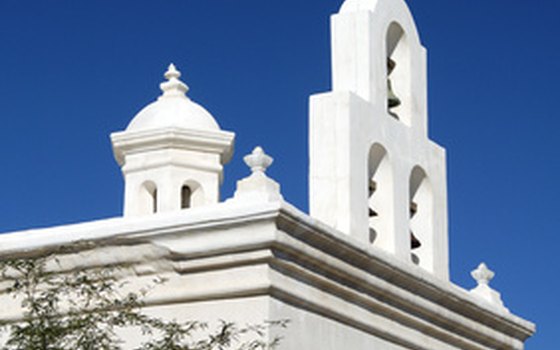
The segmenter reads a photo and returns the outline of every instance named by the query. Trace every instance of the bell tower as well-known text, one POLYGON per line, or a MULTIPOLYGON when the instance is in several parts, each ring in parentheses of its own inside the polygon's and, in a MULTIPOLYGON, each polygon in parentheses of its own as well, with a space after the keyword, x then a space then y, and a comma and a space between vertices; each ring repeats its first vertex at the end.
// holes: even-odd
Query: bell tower
POLYGON ((219 202, 223 165, 230 160, 233 150, 234 134, 221 129, 210 113, 187 97, 188 86, 180 80, 181 74, 172 63, 164 76, 168 80, 159 85, 163 93, 158 99, 141 110, 129 124, 125 131, 113 133, 111 136, 115 157, 121 167, 125 182, 124 216, 141 216, 161 212, 166 212, 213 204, 219 202))
POLYGON ((404 0, 347 0, 331 19, 332 53, 332 91, 312 96, 310 100, 310 211, 312 216, 367 244, 385 251, 403 261, 417 265, 443 279, 448 279, 447 201, 445 150, 427 137, 427 102, 426 49, 422 46, 414 21, 404 0))

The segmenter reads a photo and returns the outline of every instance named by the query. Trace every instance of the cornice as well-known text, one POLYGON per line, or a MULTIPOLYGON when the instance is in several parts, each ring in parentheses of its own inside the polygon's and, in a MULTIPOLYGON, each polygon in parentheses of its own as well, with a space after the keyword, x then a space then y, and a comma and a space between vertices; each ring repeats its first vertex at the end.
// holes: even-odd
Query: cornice
MULTIPOLYGON (((0 236, 0 255, 28 254, 77 241, 94 240, 98 246, 127 248, 150 246, 157 247, 157 254, 145 254, 136 271, 143 274, 158 273, 148 262, 169 261, 174 271, 184 278, 189 278, 189 272, 231 275, 232 269, 239 273, 258 270, 261 277, 253 276, 252 282, 237 285, 232 281, 224 291, 218 284, 208 283, 206 290, 180 292, 180 283, 176 293, 155 298, 150 302, 156 304, 257 295, 267 295, 336 320, 412 348, 407 342, 406 333, 424 334, 435 341, 470 350, 495 349, 522 349, 524 340, 535 332, 535 325, 514 315, 480 302, 466 291, 448 281, 441 280, 412 264, 406 264, 373 247, 368 247, 312 218, 285 202, 259 203, 241 203, 230 201, 217 205, 180 212, 133 219, 122 218, 42 230, 24 232, 0 236), (325 304, 317 300, 331 300, 325 304)), ((124 259, 132 259, 133 255, 119 254, 124 259)), ((96 263, 103 263, 103 259, 97 259, 96 263)))
POLYGON ((233 143, 235 136, 233 132, 223 131, 202 130, 168 127, 164 128, 136 131, 125 131, 112 133, 111 138, 113 145, 115 158, 120 165, 124 164, 124 159, 127 155, 166 149, 179 149, 203 152, 215 153, 221 155, 222 159, 222 163, 227 163, 231 158, 233 151, 233 143))

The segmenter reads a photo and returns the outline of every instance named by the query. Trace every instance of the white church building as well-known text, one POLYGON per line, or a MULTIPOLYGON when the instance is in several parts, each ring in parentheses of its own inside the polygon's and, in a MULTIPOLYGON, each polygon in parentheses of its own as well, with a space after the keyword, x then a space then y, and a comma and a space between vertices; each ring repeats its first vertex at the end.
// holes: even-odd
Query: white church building
MULTIPOLYGON (((188 98, 188 88, 175 65, 169 65, 158 99, 141 110, 124 130, 111 134, 115 158, 122 171, 125 186, 123 216, 98 221, 10 233, 0 235, 0 257, 31 256, 86 240, 97 246, 65 257, 77 270, 121 263, 129 266, 127 279, 138 286, 158 275, 169 281, 149 295, 146 301, 150 311, 163 317, 260 323, 264 320, 290 320, 278 349, 333 350, 394 350, 399 349, 454 350, 524 349, 524 341, 535 332, 535 325, 515 315, 503 305, 500 295, 489 284, 494 274, 483 263, 472 274, 479 286, 470 291, 453 284, 449 278, 446 166, 445 149, 428 138, 426 50, 422 45, 415 24, 404 0, 346 0, 331 20, 333 91, 311 96, 309 115, 309 213, 302 212, 284 200, 280 185, 265 174, 273 159, 260 146, 244 158, 251 175, 238 181, 234 197, 220 201, 220 190, 225 166, 232 157, 236 133, 220 129, 219 123, 205 108, 188 98)), ((0 320, 16 320, 22 315, 18 304, 0 288, 0 320)))

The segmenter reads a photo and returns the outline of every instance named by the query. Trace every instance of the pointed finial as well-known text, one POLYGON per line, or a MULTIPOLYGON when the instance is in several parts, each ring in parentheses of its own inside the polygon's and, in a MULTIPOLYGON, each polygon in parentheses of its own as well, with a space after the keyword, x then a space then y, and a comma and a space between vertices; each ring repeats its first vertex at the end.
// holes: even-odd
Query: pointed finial
POLYGON ((489 282, 494 278, 495 274, 494 272, 489 269, 485 263, 480 263, 480 264, 477 269, 471 272, 471 276, 477 281, 478 285, 484 284, 485 285, 489 285, 489 282))
POLYGON ((168 66, 168 70, 165 72, 164 76, 167 80, 171 80, 172 78, 176 78, 176 79, 180 78, 181 74, 176 68, 176 66, 172 63, 168 66))
POLYGON ((267 155, 260 146, 256 146, 251 154, 244 157, 244 160, 248 167, 250 167, 253 174, 258 173, 264 173, 268 167, 272 164, 273 158, 267 155))
POLYGON ((175 65, 172 62, 168 67, 167 71, 163 74, 167 81, 160 84, 160 87, 164 94, 159 98, 177 97, 181 97, 186 98, 185 94, 186 94, 189 89, 187 85, 179 79, 181 75, 180 71, 176 69, 175 65))

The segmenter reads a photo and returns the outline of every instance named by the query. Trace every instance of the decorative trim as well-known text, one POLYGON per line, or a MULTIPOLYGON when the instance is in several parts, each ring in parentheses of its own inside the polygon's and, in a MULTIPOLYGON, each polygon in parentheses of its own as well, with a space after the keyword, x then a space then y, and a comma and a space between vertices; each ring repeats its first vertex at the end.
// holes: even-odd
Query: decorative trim
POLYGON ((127 131, 112 133, 111 138, 113 144, 115 160, 122 166, 127 155, 172 148, 203 152, 216 153, 221 155, 222 163, 227 163, 231 158, 233 151, 233 142, 235 137, 235 133, 224 131, 214 131, 176 128, 171 127, 158 129, 127 132, 127 131))

